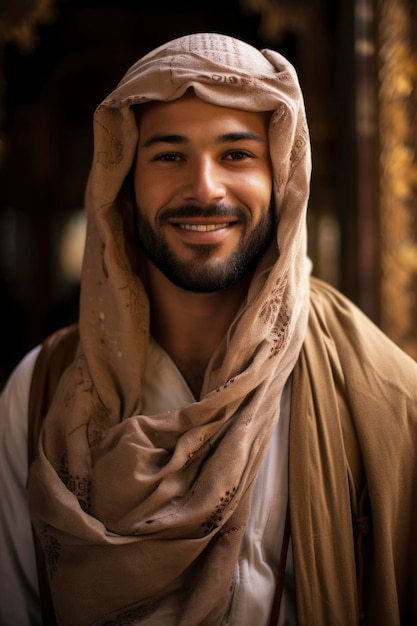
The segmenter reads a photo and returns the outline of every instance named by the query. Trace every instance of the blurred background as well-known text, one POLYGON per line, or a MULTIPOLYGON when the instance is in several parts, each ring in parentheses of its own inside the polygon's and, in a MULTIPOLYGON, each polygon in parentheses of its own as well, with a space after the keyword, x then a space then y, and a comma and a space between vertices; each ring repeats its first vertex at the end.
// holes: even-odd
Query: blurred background
POLYGON ((417 4, 415 0, 207 0, 196 2, 155 0, 0 0, 0 292, 2 296, 0 331, 0 381, 1 385, 20 358, 53 330, 76 319, 80 269, 84 239, 83 193, 92 155, 92 115, 97 105, 113 88, 130 65, 148 51, 167 40, 191 32, 215 31, 236 36, 258 47, 270 47, 284 54, 297 68, 305 98, 313 149, 313 175, 309 216, 309 252, 314 264, 313 273, 342 290, 409 354, 417 359, 417 4))

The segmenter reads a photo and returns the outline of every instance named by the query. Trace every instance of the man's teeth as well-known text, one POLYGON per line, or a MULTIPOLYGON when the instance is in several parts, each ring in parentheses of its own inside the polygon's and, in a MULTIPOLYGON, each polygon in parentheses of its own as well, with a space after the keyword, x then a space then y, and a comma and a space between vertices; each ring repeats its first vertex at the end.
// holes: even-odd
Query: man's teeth
POLYGON ((228 226, 227 222, 222 224, 179 224, 180 228, 187 230, 189 230, 201 232, 205 232, 212 231, 224 228, 228 226))

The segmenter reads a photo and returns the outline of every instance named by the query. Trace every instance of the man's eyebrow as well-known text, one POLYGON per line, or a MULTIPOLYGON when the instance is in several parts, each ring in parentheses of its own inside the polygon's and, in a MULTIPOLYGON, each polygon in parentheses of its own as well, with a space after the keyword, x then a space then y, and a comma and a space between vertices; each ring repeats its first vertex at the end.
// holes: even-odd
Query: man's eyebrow
POLYGON ((144 142, 143 147, 147 148, 159 143, 178 144, 184 144, 188 143, 188 139, 185 136, 173 134, 155 134, 148 139, 144 142))
MULTIPOLYGON (((266 139, 255 133, 243 131, 241 132, 232 132, 224 134, 216 138, 216 143, 219 144, 233 142, 237 142, 246 140, 253 141, 260 143, 264 143, 266 139)), ((155 134, 144 142, 143 147, 147 148, 160 143, 165 143, 174 145, 185 144, 189 143, 189 139, 183 135, 169 134, 155 134)))
POLYGON ((216 143, 221 143, 236 142, 246 140, 255 141, 259 143, 265 143, 265 138, 255 133, 243 131, 241 132, 233 132, 222 135, 216 139, 216 143))

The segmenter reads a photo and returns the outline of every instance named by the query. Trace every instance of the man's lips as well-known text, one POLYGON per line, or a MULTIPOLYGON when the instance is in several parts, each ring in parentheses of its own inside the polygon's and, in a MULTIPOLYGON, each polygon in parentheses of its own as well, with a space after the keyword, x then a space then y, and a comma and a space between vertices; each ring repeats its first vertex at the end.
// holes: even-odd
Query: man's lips
POLYGON ((226 228, 231 225, 229 223, 215 224, 184 224, 180 223, 176 225, 180 228, 186 230, 201 232, 206 232, 218 230, 226 228))
POLYGON ((208 216, 204 218, 200 217, 173 217, 167 220, 167 224, 174 228, 188 243, 220 243, 231 231, 233 227, 240 223, 236 217, 212 216, 208 216))
POLYGON ((158 221, 161 226, 167 223, 177 227, 186 228, 190 226, 206 226, 225 227, 240 223, 248 225, 250 221, 248 212, 239 207, 223 207, 215 205, 203 209, 193 206, 186 206, 174 209, 168 208, 162 210, 158 216, 158 221))
POLYGON ((191 231, 203 233, 226 229, 236 224, 239 221, 234 217, 229 218, 222 216, 217 217, 209 216, 205 218, 198 217, 180 218, 177 217, 169 219, 168 223, 173 226, 186 231, 191 231))

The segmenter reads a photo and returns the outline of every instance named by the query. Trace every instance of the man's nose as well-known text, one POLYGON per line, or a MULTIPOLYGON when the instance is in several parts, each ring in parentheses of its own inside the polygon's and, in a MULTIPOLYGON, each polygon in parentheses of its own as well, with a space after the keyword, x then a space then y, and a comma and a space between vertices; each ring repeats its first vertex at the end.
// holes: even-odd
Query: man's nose
POLYGON ((226 188, 220 165, 211 159, 203 157, 194 162, 189 169, 186 182, 184 188, 184 200, 188 202, 197 202, 201 204, 207 204, 217 202, 225 198, 226 192, 226 188))

